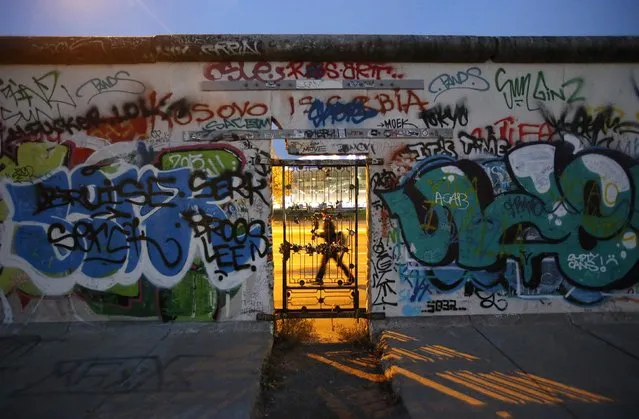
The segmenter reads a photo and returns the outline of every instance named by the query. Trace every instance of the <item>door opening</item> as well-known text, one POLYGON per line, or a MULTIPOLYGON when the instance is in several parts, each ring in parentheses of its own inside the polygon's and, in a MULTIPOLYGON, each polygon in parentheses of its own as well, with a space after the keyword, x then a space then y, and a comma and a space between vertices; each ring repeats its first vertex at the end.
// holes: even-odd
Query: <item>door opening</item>
POLYGON ((272 226, 275 275, 274 300, 276 312, 303 317, 350 317, 365 313, 366 308, 368 233, 367 228, 366 160, 290 160, 281 162, 273 168, 274 209, 272 226))

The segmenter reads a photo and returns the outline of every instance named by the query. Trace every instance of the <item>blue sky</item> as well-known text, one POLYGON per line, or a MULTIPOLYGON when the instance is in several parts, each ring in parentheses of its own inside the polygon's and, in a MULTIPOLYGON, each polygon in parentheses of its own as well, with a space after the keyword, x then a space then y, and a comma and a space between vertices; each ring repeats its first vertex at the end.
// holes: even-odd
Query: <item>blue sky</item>
POLYGON ((511 36, 518 35, 639 35, 639 0, 384 0, 322 0, 318 1, 298 0, 0 0, 0 35, 27 35, 76 36, 99 35, 140 36, 163 34, 203 33, 216 34, 260 33, 269 34, 291 34, 300 33, 323 34, 395 34, 511 36))

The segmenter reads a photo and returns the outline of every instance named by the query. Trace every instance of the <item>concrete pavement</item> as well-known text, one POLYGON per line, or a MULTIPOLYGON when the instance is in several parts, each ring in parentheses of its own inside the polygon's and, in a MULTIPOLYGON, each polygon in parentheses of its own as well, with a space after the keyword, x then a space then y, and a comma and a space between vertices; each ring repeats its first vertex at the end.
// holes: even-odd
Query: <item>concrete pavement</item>
POLYGON ((401 398, 412 418, 439 418, 443 417, 466 418, 629 418, 639 416, 639 319, 638 315, 584 313, 568 315, 448 317, 389 319, 371 322, 372 333, 380 339, 384 349, 382 362, 386 375, 392 377, 392 386, 401 398))
MULTIPOLYGON (((639 404, 639 315, 584 313, 569 315, 448 317, 389 319, 371 322, 372 333, 381 339, 384 347, 382 366, 412 418, 540 418, 636 418, 639 404)), ((259 393, 260 369, 272 346, 271 322, 191 323, 162 324, 154 322, 133 323, 58 323, 4 326, 0 327, 0 418, 138 418, 250 418, 259 393)), ((345 365, 340 371, 376 382, 384 378, 343 360, 330 358, 332 367, 345 365)), ((318 355, 331 358, 328 352, 318 355)))
POLYGON ((0 331, 0 418, 7 418, 211 418, 250 418, 260 390, 260 369, 272 346, 271 322, 196 323, 161 324, 153 322, 136 323, 54 324, 36 324, 25 326, 3 326, 0 331))

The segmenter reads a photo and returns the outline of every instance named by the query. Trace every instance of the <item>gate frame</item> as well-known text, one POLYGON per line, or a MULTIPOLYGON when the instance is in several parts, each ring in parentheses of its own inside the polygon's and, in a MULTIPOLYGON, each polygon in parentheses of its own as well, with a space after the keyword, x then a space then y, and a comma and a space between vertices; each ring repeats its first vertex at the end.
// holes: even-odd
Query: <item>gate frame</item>
MULTIPOLYGON (((287 287, 286 288, 287 273, 282 259, 282 305, 282 309, 274 309, 274 317, 306 318, 320 318, 369 317, 368 309, 359 307, 358 270, 358 256, 359 234, 355 234, 355 292, 353 309, 342 309, 338 310, 328 309, 291 310, 286 307, 287 287)), ((272 159, 271 167, 357 167, 365 167, 368 178, 368 167, 372 164, 380 164, 378 159, 365 158, 349 159, 272 159)), ((356 172, 355 179, 356 192, 355 197, 355 220, 357 227, 359 222, 358 211, 359 179, 356 172)), ((281 204, 284 212, 286 208, 285 202, 286 196, 285 192, 286 184, 286 171, 282 170, 282 199, 281 204)), ((282 219, 283 238, 286 242, 286 221, 282 219)), ((309 286, 305 289, 325 289, 321 286, 309 286)), ((367 228, 366 239, 370 243, 369 232, 367 228)), ((368 207, 366 207, 366 217, 367 223, 369 214, 368 207)), ((349 289, 347 286, 342 289, 349 289)), ((360 157, 365 155, 356 155, 360 157)))

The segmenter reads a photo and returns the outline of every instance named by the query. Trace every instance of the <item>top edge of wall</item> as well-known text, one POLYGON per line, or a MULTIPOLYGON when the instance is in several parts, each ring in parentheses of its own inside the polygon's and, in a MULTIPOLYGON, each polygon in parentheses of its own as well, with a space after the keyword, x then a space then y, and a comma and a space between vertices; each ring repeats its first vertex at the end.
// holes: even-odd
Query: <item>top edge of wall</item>
POLYGON ((359 61, 382 62, 476 62, 545 63, 608 63, 639 62, 639 37, 498 37, 387 35, 160 35, 149 37, 0 37, 0 64, 56 64, 60 65, 177 62, 248 61, 359 61))

